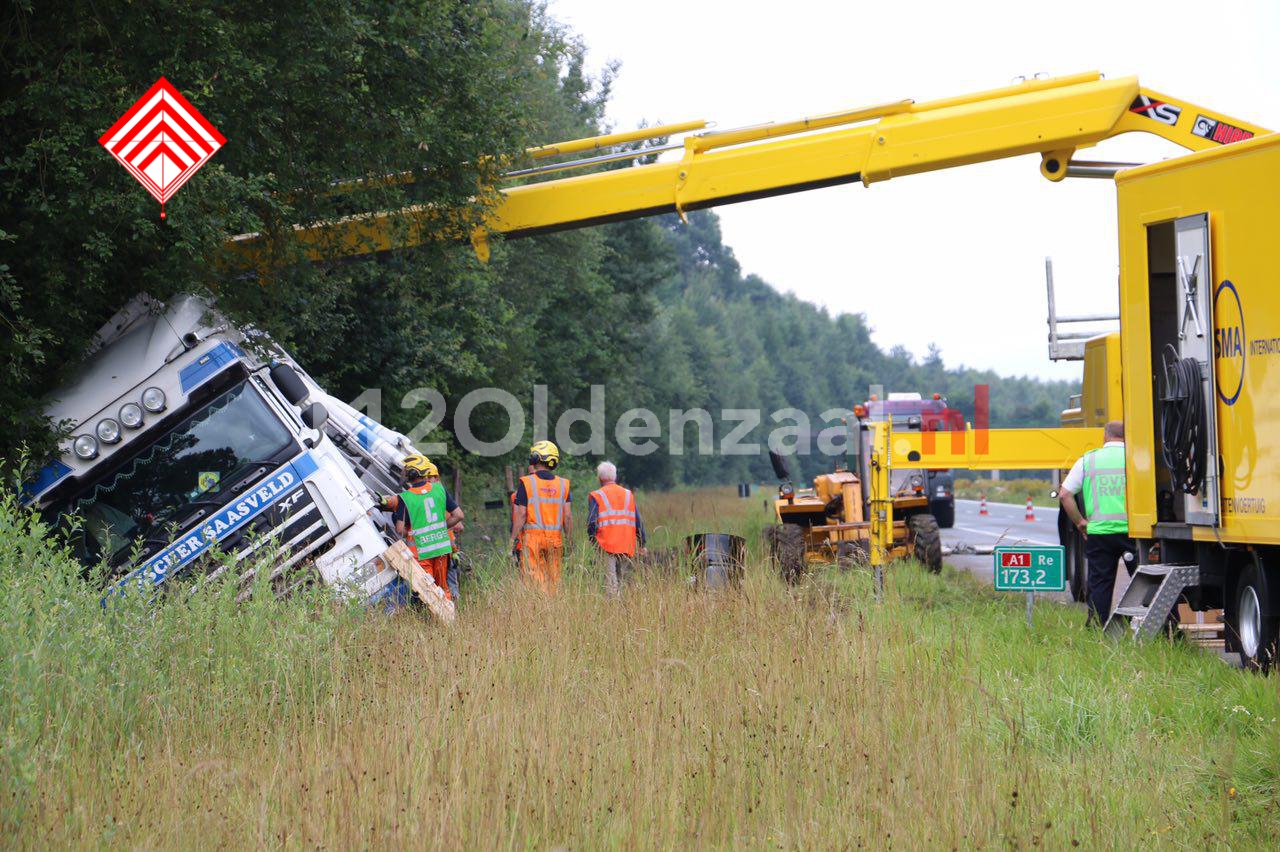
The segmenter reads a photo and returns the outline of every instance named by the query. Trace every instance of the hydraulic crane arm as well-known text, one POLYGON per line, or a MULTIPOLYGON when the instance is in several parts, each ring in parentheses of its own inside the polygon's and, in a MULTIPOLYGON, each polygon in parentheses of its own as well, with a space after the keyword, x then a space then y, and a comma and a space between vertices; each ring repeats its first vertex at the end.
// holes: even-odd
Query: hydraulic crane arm
MULTIPOLYGON (((922 103, 905 100, 795 121, 687 136, 681 159, 507 187, 482 228, 470 236, 483 258, 489 233, 524 236, 670 212, 681 213, 735 202, 860 181, 865 185, 901 176, 1033 153, 1041 154, 1041 174, 1054 182, 1069 175, 1074 152, 1128 131, 1156 134, 1194 152, 1270 132, 1262 128, 1140 87, 1136 76, 1107 80, 1095 71, 1066 77, 1030 80, 995 90, 922 103)), ((393 211, 361 215, 295 228, 305 256, 314 261, 405 248, 440 235, 441 227, 428 204, 393 211)), ((668 127, 577 141, 530 150, 533 156, 589 150, 655 136, 668 127)), ((232 246, 250 265, 261 266, 268 247, 261 235, 234 237, 232 246)), ((609 158, 593 157, 581 162, 589 166, 609 158)), ((675 127, 687 129, 705 126, 701 121, 675 127)))

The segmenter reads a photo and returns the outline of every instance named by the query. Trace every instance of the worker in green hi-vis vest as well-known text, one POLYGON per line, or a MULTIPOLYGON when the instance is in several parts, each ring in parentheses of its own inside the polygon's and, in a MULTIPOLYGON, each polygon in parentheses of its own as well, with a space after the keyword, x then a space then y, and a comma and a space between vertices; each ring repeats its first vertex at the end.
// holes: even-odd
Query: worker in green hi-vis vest
POLYGON ((396 531, 407 543, 423 569, 445 593, 446 598, 451 599, 447 578, 449 559, 453 549, 449 529, 459 524, 463 517, 462 510, 439 482, 438 468, 426 457, 415 454, 404 458, 403 465, 407 487, 394 502, 393 518, 396 531))
POLYGON ((1060 501, 1067 515, 1085 538, 1085 553, 1088 565, 1088 602, 1091 618, 1097 618, 1100 625, 1105 625, 1109 616, 1119 560, 1123 559, 1130 576, 1136 568, 1136 551, 1133 539, 1129 537, 1127 520, 1124 427, 1120 420, 1105 424, 1103 447, 1088 452, 1075 463, 1060 487, 1060 501), (1076 502, 1076 494, 1082 494, 1085 511, 1082 516, 1076 502))

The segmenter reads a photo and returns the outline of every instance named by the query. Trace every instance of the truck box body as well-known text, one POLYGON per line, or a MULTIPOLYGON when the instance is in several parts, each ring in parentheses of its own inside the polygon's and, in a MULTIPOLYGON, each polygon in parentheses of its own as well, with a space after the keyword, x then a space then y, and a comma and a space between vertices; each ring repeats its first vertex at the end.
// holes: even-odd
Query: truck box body
MULTIPOLYGON (((1204 542, 1280 544, 1280 272, 1276 258, 1280 219, 1280 138, 1273 134, 1121 173, 1117 176, 1120 232, 1123 393, 1128 448, 1127 495, 1131 534, 1139 538, 1188 538, 1204 542), (1211 367, 1212 405, 1207 407, 1218 455, 1216 505, 1203 493, 1198 506, 1169 503, 1170 476, 1161 459, 1161 400, 1166 346, 1185 347, 1196 341, 1196 319, 1200 320, 1211 367), (1197 280, 1203 316, 1188 316, 1179 274, 1169 263, 1172 229, 1195 225, 1196 217, 1207 217, 1208 254, 1197 280)), ((1193 252, 1182 251, 1185 272, 1193 252)))

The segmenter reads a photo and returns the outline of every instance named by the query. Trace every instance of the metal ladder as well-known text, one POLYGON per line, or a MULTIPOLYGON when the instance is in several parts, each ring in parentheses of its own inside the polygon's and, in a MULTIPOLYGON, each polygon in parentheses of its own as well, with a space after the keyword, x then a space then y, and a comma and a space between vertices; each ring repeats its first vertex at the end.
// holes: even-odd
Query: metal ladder
POLYGON ((1135 639, 1144 640, 1152 638, 1162 629, 1184 590, 1200 584, 1200 567, 1194 564, 1147 564, 1138 566, 1127 589, 1105 625, 1104 632, 1109 635, 1118 636, 1124 633, 1126 626, 1130 628, 1135 639))

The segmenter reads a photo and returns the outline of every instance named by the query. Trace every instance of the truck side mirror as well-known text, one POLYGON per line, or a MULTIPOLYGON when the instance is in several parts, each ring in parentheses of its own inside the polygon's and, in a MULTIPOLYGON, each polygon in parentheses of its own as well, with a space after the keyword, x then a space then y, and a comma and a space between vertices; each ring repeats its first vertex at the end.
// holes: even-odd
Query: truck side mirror
POLYGON ((781 481, 788 481, 791 477, 787 463, 783 456, 776 451, 770 449, 769 454, 771 464, 776 477, 781 481))
POLYGON ((319 430, 324 426, 328 418, 328 413, 326 408, 322 404, 317 402, 312 404, 302 411, 301 418, 303 422, 308 428, 319 430))
POLYGON ((301 377, 289 364, 279 363, 270 368, 270 375, 272 382, 289 403, 293 405, 298 405, 309 396, 310 391, 301 377))

